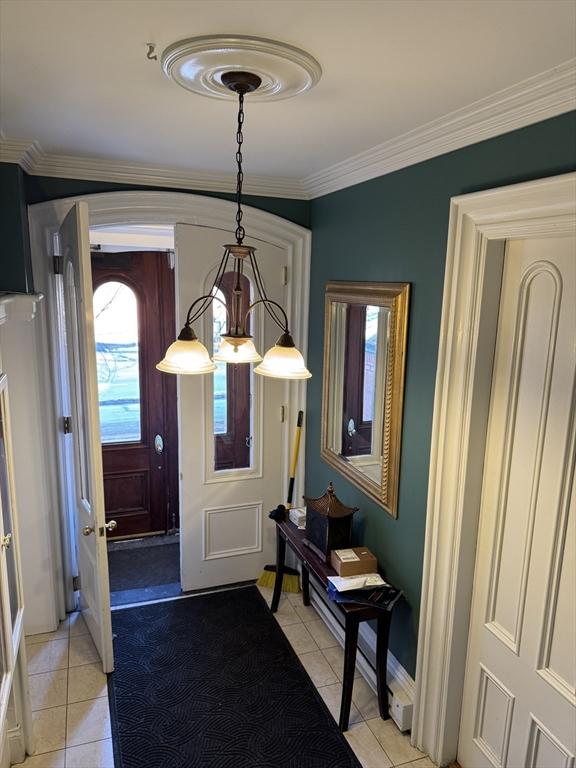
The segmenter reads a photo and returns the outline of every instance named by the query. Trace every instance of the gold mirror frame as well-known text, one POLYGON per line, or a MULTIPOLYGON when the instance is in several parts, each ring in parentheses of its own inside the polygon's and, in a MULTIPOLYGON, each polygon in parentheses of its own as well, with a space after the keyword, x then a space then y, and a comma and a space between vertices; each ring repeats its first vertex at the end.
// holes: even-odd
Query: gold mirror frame
POLYGON ((403 283, 331 282, 325 288, 325 317, 321 449, 321 457, 396 519, 397 513, 405 366, 410 284, 403 283), (330 447, 331 424, 330 419, 331 388, 334 384, 334 377, 331 373, 334 365, 331 354, 334 344, 332 321, 334 313, 333 303, 384 307, 389 311, 388 344, 384 363, 385 377, 383 385, 384 407, 379 409, 383 412, 381 466, 380 483, 376 482, 362 472, 349 460, 330 447))

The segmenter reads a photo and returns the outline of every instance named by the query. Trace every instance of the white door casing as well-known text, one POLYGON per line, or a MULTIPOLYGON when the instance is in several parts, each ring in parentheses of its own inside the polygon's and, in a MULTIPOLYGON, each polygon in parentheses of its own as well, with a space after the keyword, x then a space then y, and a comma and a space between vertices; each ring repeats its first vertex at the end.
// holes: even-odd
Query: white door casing
MULTIPOLYGON (((284 436, 290 425, 281 421, 281 407, 287 405, 290 383, 252 374, 251 467, 214 471, 213 404, 213 375, 179 377, 179 447, 182 514, 181 518, 182 584, 184 591, 256 579, 264 565, 275 560, 275 525, 268 517, 268 511, 286 500, 283 496, 283 480, 287 473, 284 436)), ((221 230, 177 224, 175 231, 176 256, 177 312, 182 324, 189 305, 199 296, 209 293, 223 250, 223 243, 229 241, 232 235, 221 230)), ((256 246, 258 263, 269 298, 284 304, 283 268, 286 263, 286 249, 248 238, 245 243, 256 246)), ((261 355, 275 343, 281 332, 259 306, 251 316, 251 332, 261 355)), ((196 324, 196 333, 212 353, 212 312, 210 308, 196 324)), ((256 296, 251 270, 247 267, 245 274, 252 284, 252 296, 256 296)))
POLYGON ((576 237, 508 241, 506 248, 484 468, 484 476, 458 755, 462 767, 571 768, 576 750, 575 680, 576 676, 576 607, 573 600, 575 498, 574 494, 576 358, 576 237))
POLYGON ((527 239, 552 236, 573 236, 576 230, 576 173, 453 198, 451 206, 432 434, 426 532, 412 742, 443 766, 456 759, 466 656, 490 389, 496 334, 496 323, 505 240, 513 238, 527 239))
POLYGON ((72 404, 72 437, 74 448, 74 469, 76 536, 76 547, 80 580, 80 609, 101 658, 104 672, 110 672, 114 669, 105 520, 105 514, 95 346, 92 303, 92 284, 87 205, 80 202, 71 208, 58 232, 63 263, 63 272, 70 400, 72 404))
MULTIPOLYGON (((87 205, 90 227, 128 226, 135 232, 152 227, 174 227, 179 223, 216 228, 228 232, 235 219, 235 204, 218 198, 175 192, 128 191, 75 197, 35 204, 29 207, 29 217, 32 257, 35 275, 38 269, 44 272, 54 253, 52 247, 53 239, 71 206, 79 201, 87 205)), ((301 352, 307 357, 309 282, 311 248, 311 232, 305 228, 262 210, 247 206, 244 209, 244 224, 250 237, 282 248, 285 253, 289 279, 286 288, 286 309, 291 322, 291 329, 301 352)), ((286 417, 287 424, 294 424, 299 409, 306 410, 306 382, 291 382, 285 401, 288 405, 286 417)), ((53 349, 58 347, 57 327, 58 307, 57 293, 53 284, 47 280, 45 290, 47 306, 47 333, 51 338, 53 349)), ((301 445, 294 492, 294 499, 301 498, 304 488, 305 444, 304 440, 301 445)), ((54 411, 50 418, 54 424, 62 413, 57 386, 53 393, 54 411)), ((61 373, 45 363, 44 382, 58 381, 61 373)), ((67 493, 65 476, 61 473, 55 493, 65 500, 67 493)), ((292 430, 287 429, 284 437, 283 453, 289 455, 292 430)), ((65 450, 61 441, 58 445, 60 466, 65 462, 65 450)), ((287 495, 287 477, 283 477, 282 499, 287 495)))

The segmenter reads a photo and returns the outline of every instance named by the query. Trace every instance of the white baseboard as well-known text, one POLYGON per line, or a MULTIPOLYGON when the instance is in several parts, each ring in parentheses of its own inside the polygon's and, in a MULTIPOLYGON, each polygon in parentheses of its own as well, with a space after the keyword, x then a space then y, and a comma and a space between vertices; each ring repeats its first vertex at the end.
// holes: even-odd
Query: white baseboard
MULTIPOLYGON (((389 703, 391 716, 402 731, 411 730, 415 683, 413 679, 389 650, 387 657, 387 685, 390 692, 389 703)), ((357 668, 375 693, 377 692, 376 665, 376 633, 366 621, 360 624, 357 660, 357 668)), ((312 604, 326 624, 343 647, 345 635, 344 629, 335 617, 329 606, 315 590, 311 590, 310 596, 312 604)))
POLYGON ((18 764, 24 761, 26 756, 25 741, 22 726, 18 724, 17 726, 7 731, 7 741, 10 765, 18 764))

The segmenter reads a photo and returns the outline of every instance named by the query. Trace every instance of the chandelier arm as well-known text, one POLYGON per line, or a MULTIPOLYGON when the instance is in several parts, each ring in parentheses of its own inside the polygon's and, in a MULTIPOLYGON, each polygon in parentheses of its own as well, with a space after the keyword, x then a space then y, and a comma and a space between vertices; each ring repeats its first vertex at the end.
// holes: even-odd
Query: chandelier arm
POLYGON ((202 296, 195 300, 188 311, 188 315, 185 326, 189 326, 204 313, 214 300, 223 305, 227 315, 228 323, 230 320, 230 313, 225 301, 212 294, 207 294, 209 295, 202 296), (189 316, 194 306, 202 301, 208 301, 202 310, 198 312, 192 317, 189 316))
MULTIPOLYGON (((282 307, 276 302, 272 302, 268 298, 263 281, 255 256, 251 253, 249 258, 255 278, 258 292, 265 303, 265 308, 270 316, 279 327, 282 327, 282 322, 273 308, 266 303, 269 302, 279 307, 286 318, 286 315, 282 307)), ((287 319, 286 321, 286 328, 287 326, 287 319)))
MULTIPOLYGON (((215 289, 219 289, 227 266, 230 253, 226 248, 219 266, 212 286, 210 290, 210 294, 201 298, 206 299, 212 297, 215 289)), ((207 310, 211 303, 211 301, 206 301, 200 309, 192 316, 191 315, 193 307, 202 299, 198 299, 189 308, 187 316, 186 325, 189 325, 197 319, 207 310)))
POLYGON ((284 322, 279 321, 276 316, 271 314, 271 317, 284 333, 289 333, 288 321, 286 313, 280 304, 277 302, 267 298, 261 298, 251 304, 245 314, 244 327, 249 314, 257 305, 262 304, 268 309, 268 304, 273 305, 279 309, 283 316, 284 322))

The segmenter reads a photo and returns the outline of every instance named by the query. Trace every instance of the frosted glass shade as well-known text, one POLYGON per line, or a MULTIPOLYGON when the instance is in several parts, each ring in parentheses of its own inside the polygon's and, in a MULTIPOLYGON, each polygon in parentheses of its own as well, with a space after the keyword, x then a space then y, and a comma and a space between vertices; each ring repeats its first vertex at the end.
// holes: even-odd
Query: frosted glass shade
POLYGON ((262 361, 262 357, 257 351, 252 340, 249 339, 237 346, 235 346, 222 337, 218 352, 213 357, 214 361, 230 363, 258 363, 262 361))
POLYGON ((156 368, 162 372, 185 375, 203 374, 215 371, 217 367, 210 358, 207 349, 197 338, 193 340, 178 340, 171 344, 166 352, 164 359, 156 365, 156 368))
POLYGON ((267 351, 261 364, 254 369, 255 373, 268 377, 284 379, 309 379, 312 375, 307 369, 302 355, 294 346, 286 347, 277 344, 267 351))

